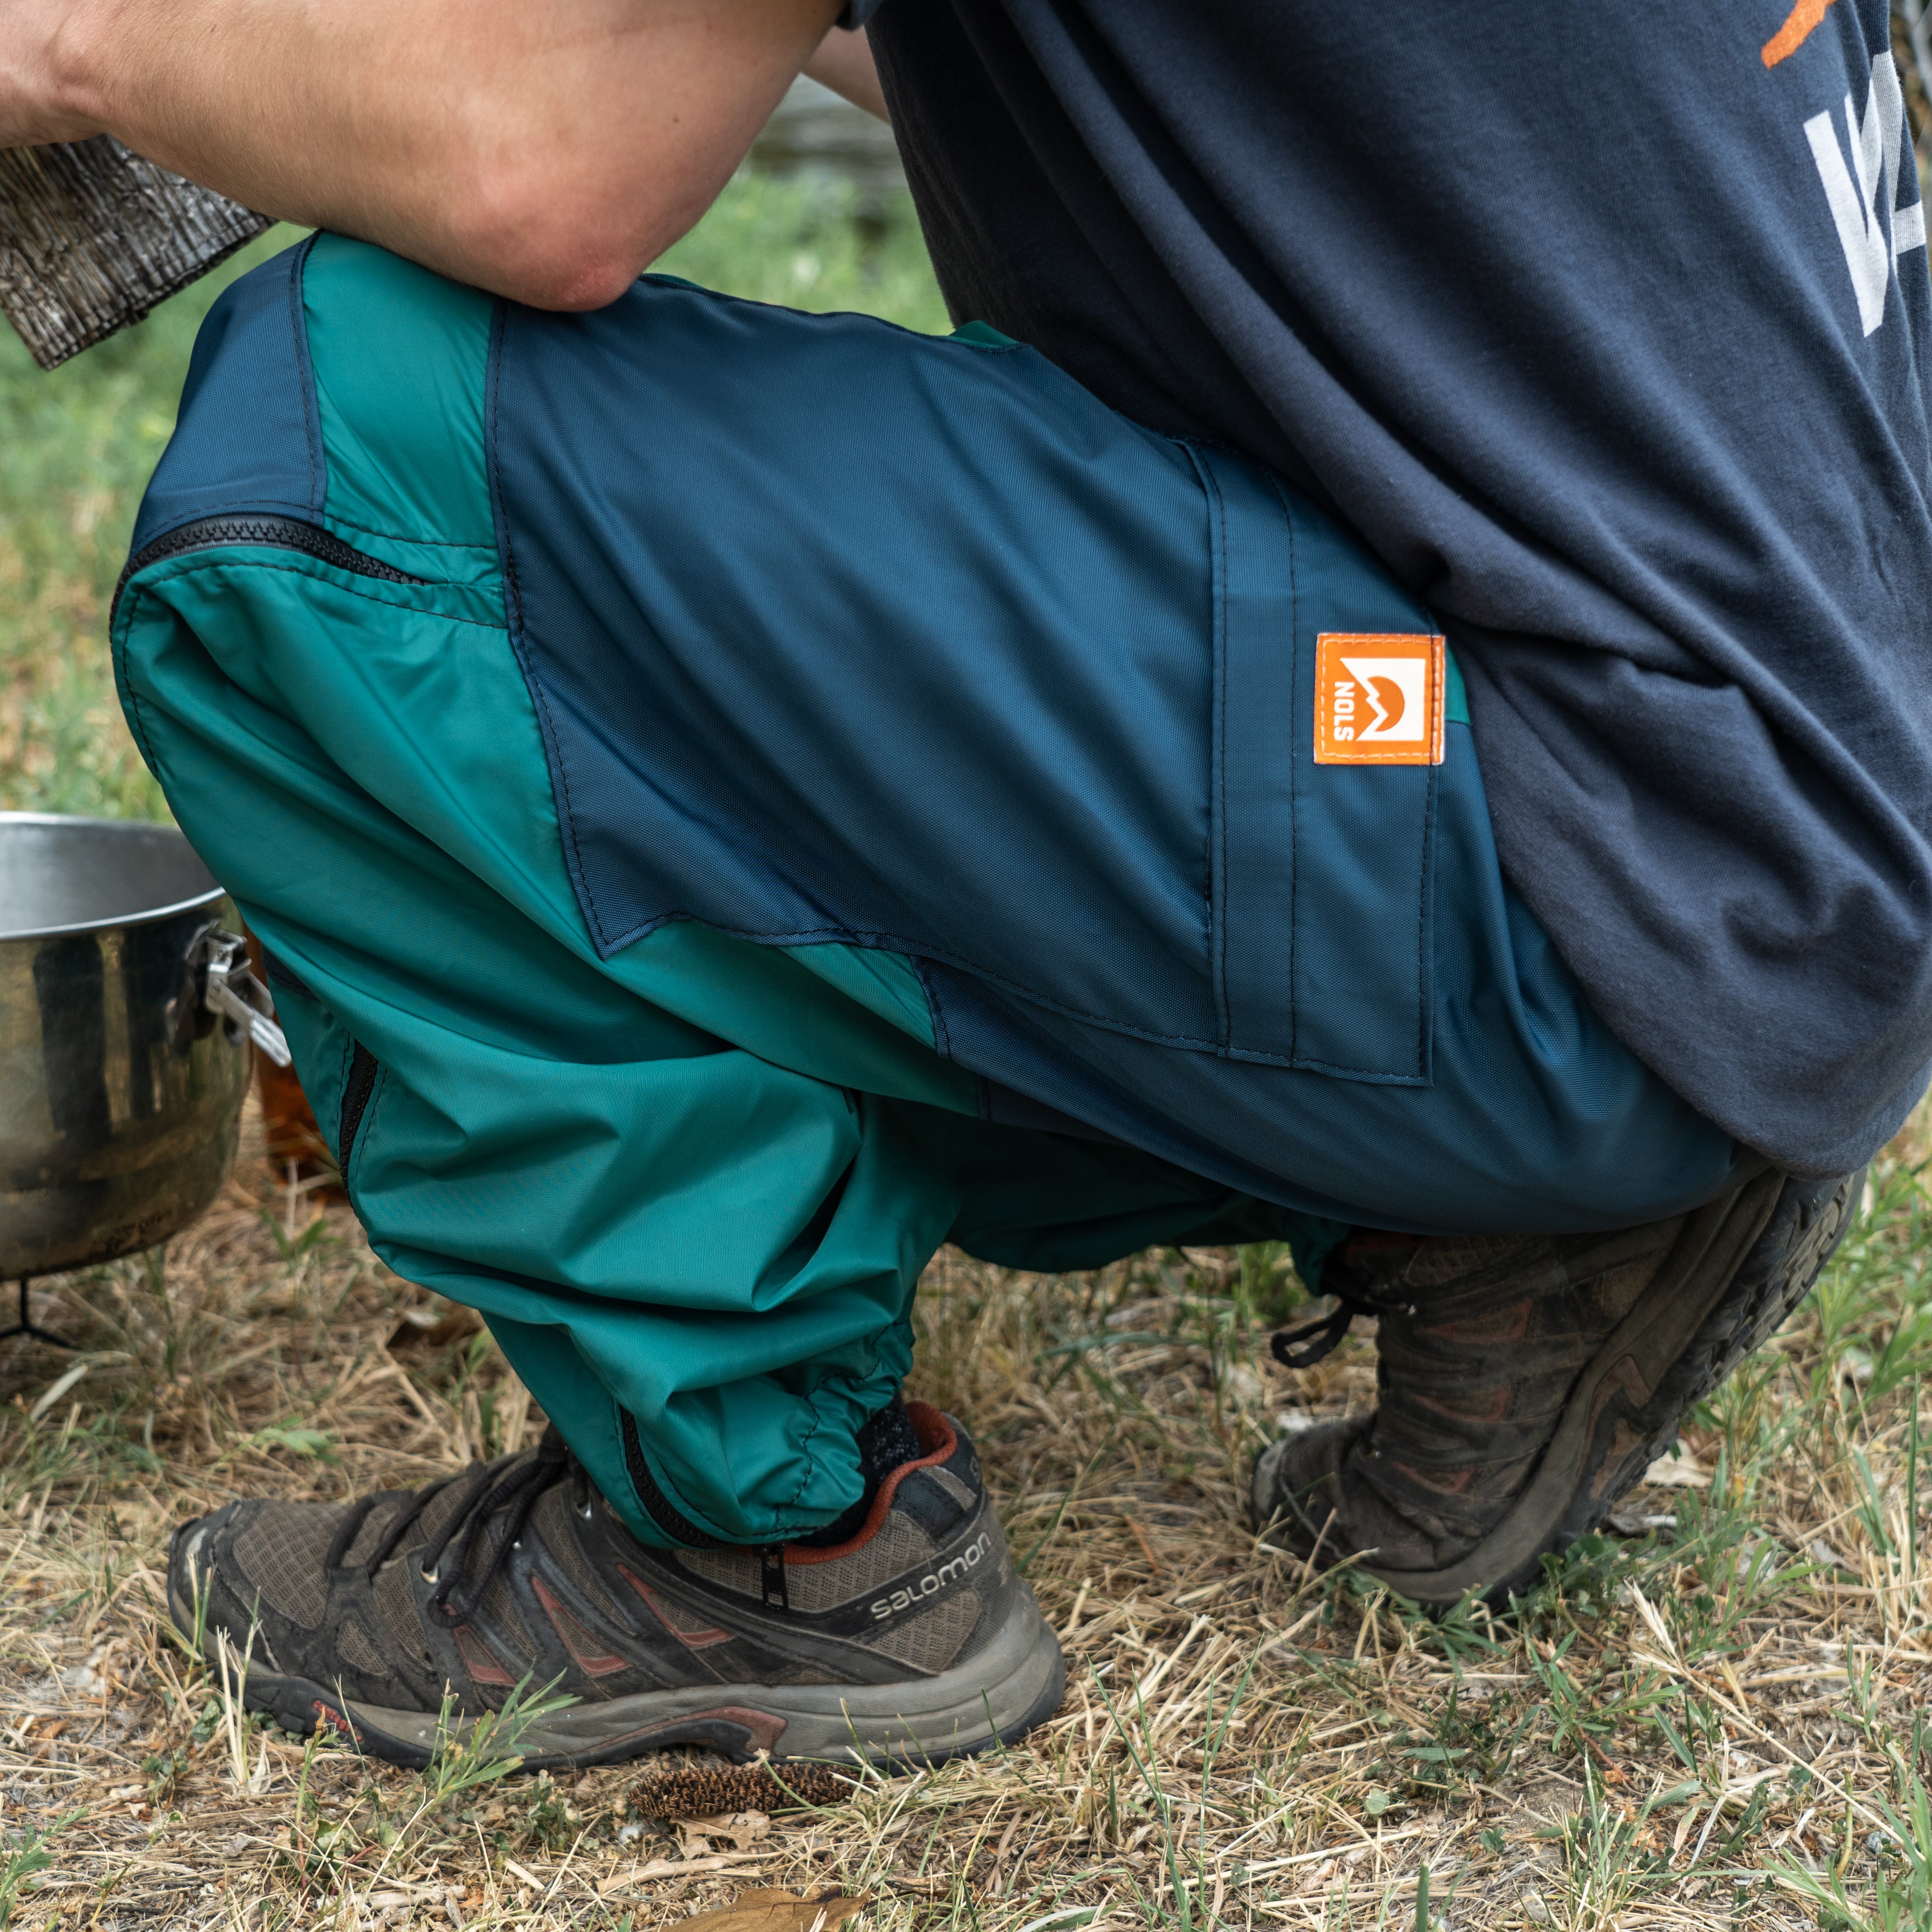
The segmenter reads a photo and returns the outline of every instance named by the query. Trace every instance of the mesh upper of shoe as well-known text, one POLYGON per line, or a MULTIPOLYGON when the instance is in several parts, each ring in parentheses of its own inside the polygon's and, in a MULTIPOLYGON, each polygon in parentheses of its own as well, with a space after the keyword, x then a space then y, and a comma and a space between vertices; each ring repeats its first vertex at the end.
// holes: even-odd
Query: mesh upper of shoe
POLYGON ((871 1592, 880 1583, 930 1557, 936 1546, 930 1536, 902 1514, 889 1512, 876 1534, 850 1553, 820 1562, 788 1562, 786 1567, 787 1598, 792 1608, 810 1614, 830 1610, 871 1592))
POLYGON ((1391 1258, 1406 1253, 1406 1262, 1396 1271, 1404 1286, 1419 1288, 1440 1286, 1460 1280, 1502 1260, 1524 1254, 1526 1244, 1521 1238, 1478 1235, 1423 1240, 1412 1249, 1393 1250, 1391 1258))
POLYGON ((338 1654, 353 1668, 374 1676, 391 1676, 391 1666, 358 1616, 352 1612, 344 1618, 338 1630, 336 1646, 338 1654))
POLYGON ((543 1493, 532 1510, 530 1520, 554 1563, 589 1602, 620 1629, 634 1628, 634 1618, 615 1601, 581 1552, 572 1519, 574 1507, 569 1485, 560 1484, 543 1493))
POLYGON ((266 1604, 304 1630, 316 1629, 326 1613, 328 1594, 323 1559, 344 1513, 340 1506, 302 1502, 271 1502, 261 1506, 232 1546, 234 1559, 266 1604))
POLYGON ((425 1670, 433 1669, 433 1659, 425 1641, 410 1580, 407 1557, 400 1557, 386 1564, 376 1576, 373 1592, 374 1606, 391 1640, 425 1670))
POLYGON ((405 1498, 393 1495, 371 1509, 341 1560, 346 1567, 358 1567, 369 1560, 405 1498))
MULTIPOLYGON (((373 1600, 377 1616, 390 1640, 426 1670, 434 1666, 424 1637, 410 1579, 410 1556, 436 1536, 461 1506, 472 1479, 466 1474, 447 1483, 431 1499, 373 1580, 373 1600)), ((368 1562, 406 1498, 400 1498, 372 1510, 343 1558, 345 1568, 368 1562)), ((484 1604, 490 1612, 509 1625, 528 1647, 529 1640, 500 1575, 485 1592, 484 1604)), ((466 1576, 479 1575, 488 1555, 488 1531, 477 1538, 464 1568, 466 1576)), ((314 1553, 311 1572, 318 1588, 322 1586, 322 1564, 329 1538, 325 1537, 314 1553)), ((329 1537, 340 1520, 340 1510, 332 1510, 329 1537)), ((296 1506, 272 1505, 274 1512, 296 1506)))
POLYGON ((1658 1257, 1648 1256, 1616 1267, 1599 1276, 1594 1287, 1594 1298, 1600 1309, 1614 1322, 1628 1312, 1657 1271, 1658 1257))
MULTIPOLYGON (((786 1564, 786 1593, 791 1607, 808 1614, 832 1609, 875 1588, 878 1584, 931 1556, 936 1546, 930 1537, 903 1514, 892 1510, 873 1536, 853 1551, 824 1560, 800 1561, 795 1554, 786 1564)), ((762 1558, 755 1550, 733 1547, 678 1552, 678 1562, 707 1580, 752 1597, 762 1596, 764 1571, 762 1558)))
POLYGON ((706 1580, 721 1586, 752 1597, 762 1596, 763 1561, 756 1550, 736 1546, 714 1549, 680 1550, 676 1552, 677 1562, 706 1580))
POLYGON ((520 1614, 502 1571, 491 1579, 479 1602, 478 1612, 481 1620, 516 1644, 526 1659, 534 1659, 536 1647, 520 1614))
POLYGON ((920 1669, 937 1672, 952 1666, 960 1658, 962 1648, 979 1619, 980 1599, 971 1590, 964 1590, 948 1600, 886 1630, 872 1640, 872 1647, 920 1669))

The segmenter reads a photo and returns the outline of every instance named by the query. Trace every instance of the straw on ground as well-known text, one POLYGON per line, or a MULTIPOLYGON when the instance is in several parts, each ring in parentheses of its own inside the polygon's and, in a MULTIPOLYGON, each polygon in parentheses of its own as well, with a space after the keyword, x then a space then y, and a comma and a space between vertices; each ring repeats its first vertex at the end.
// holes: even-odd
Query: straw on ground
POLYGON ((167 1250, 42 1285, 40 1314, 82 1345, 74 1363, 10 1346, 0 1366, 0 1912, 20 1926, 658 1926, 759 1886, 873 1894, 863 1924, 1021 1932, 1128 1925, 1335 1927, 1932 1926, 1932 1736, 1922 1717, 1932 1665, 1932 1586, 1918 1381, 1932 1366, 1921 1128, 1874 1167, 1865 1223, 1797 1319, 1687 1425, 1682 1449, 1513 1616, 1419 1616, 1348 1570, 1316 1576, 1258 1541, 1244 1519, 1243 1475, 1256 1448, 1278 1430, 1373 1402, 1369 1339, 1299 1376, 1268 1364, 1264 1336, 1300 1294, 1282 1251, 1162 1252, 1083 1276, 1027 1277, 943 1253, 923 1286, 914 1390, 961 1414, 980 1441, 1013 1545, 1070 1656, 1066 1702, 1024 1746, 970 1763, 797 1795, 821 1801, 780 1810, 697 1756, 554 1778, 513 1772, 518 1713, 423 1777, 364 1763, 332 1736, 296 1740, 263 1725, 165 1634, 156 1616, 167 1529, 188 1512, 261 1492, 335 1498, 424 1478, 531 1439, 543 1420, 474 1320, 388 1274, 341 1206, 322 1209, 245 1157, 218 1210, 167 1250), (692 1826, 677 1791, 710 1793, 737 1828, 692 1826))

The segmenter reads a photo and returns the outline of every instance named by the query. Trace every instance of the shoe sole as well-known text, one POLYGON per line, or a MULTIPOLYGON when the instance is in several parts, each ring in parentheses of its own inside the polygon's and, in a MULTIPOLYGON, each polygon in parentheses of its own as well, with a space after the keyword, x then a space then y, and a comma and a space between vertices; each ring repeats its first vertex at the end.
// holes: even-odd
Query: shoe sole
MULTIPOLYGON (((968 1663, 932 1677, 881 1685, 722 1684, 664 1689, 598 1702, 581 1702, 543 1717, 490 1747, 518 1756, 524 1769, 577 1768, 619 1762, 668 1747, 700 1745, 742 1762, 767 1754, 772 1761, 812 1760, 912 1769, 1010 1744, 1053 1715, 1064 1696, 1066 1672, 1059 1643, 1027 1590, 1005 1624, 968 1663)), ((280 1674, 256 1663, 248 1670, 242 1701, 298 1736, 326 1724, 368 1754, 416 1768, 426 1767, 441 1744, 467 1742, 479 1720, 462 1719, 440 1739, 438 1714, 368 1705, 306 1678, 280 1674)), ((193 1630, 193 1609, 181 1604, 170 1577, 170 1610, 178 1629, 193 1630)))
MULTIPOLYGON (((1543 1558, 1592 1530, 1673 1438, 1681 1417, 1780 1325, 1809 1290, 1850 1224, 1864 1177, 1862 1171, 1832 1183, 1804 1184, 1772 1173, 1749 1184, 1706 1229, 1703 1244, 1682 1268, 1665 1268, 1580 1376, 1536 1473, 1497 1527, 1455 1564, 1427 1571, 1386 1569, 1367 1559, 1358 1566, 1414 1603, 1444 1609, 1476 1594, 1499 1609, 1540 1580, 1543 1558), (1790 1196, 1791 1213, 1786 1244, 1761 1271, 1751 1264, 1790 1196), (1710 1286, 1696 1293, 1694 1277, 1702 1270, 1710 1286)), ((1258 1522, 1279 1512, 1262 1508, 1264 1466, 1257 1462, 1253 1498, 1258 1522)))

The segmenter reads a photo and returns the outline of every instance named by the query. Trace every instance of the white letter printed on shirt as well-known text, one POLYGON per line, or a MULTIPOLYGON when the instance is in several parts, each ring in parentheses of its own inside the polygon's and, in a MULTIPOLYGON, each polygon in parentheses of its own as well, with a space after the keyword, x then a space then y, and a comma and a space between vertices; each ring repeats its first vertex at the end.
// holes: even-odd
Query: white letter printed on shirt
POLYGON ((1874 56, 1870 85, 1862 118, 1857 116, 1849 92, 1842 103, 1852 164, 1848 167, 1832 112, 1820 112, 1803 124, 1850 276, 1864 334, 1870 335, 1883 322, 1888 287, 1899 256, 1927 243, 1923 202, 1900 206, 1897 199, 1901 174, 1913 170, 1907 148, 1904 103, 1895 64, 1889 49, 1874 56))

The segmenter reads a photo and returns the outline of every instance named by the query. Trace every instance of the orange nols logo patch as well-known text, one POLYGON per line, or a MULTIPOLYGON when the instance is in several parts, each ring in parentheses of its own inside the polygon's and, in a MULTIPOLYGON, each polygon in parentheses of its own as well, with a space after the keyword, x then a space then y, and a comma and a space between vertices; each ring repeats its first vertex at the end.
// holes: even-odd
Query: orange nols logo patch
POLYGON ((1441 764, 1444 759, 1444 639, 1441 634, 1322 633, 1317 636, 1314 758, 1317 764, 1407 765, 1441 764))

